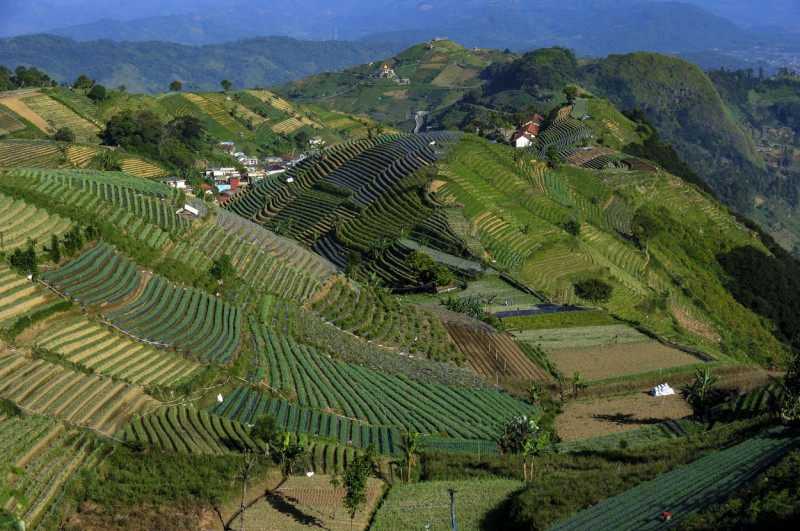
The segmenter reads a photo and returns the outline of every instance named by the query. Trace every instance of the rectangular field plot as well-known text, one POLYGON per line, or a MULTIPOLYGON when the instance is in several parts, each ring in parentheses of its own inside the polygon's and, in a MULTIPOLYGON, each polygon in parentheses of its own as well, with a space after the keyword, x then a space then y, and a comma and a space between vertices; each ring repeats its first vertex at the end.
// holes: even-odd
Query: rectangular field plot
POLYGON ((330 485, 330 476, 319 475, 309 478, 301 474, 300 476, 292 476, 275 491, 246 510, 247 526, 248 530, 258 530, 263 531, 280 529, 285 531, 304 530, 314 527, 322 529, 347 531, 353 529, 364 529, 368 527, 370 516, 382 493, 382 482, 374 477, 367 480, 365 508, 357 512, 352 522, 344 510, 342 502, 345 492, 343 488, 335 488, 330 485))
POLYGON ((448 489, 456 489, 455 503, 457 524, 459 529, 500 529, 503 523, 496 518, 503 518, 505 502, 516 492, 524 488, 524 484, 517 480, 505 479, 487 480, 434 481, 412 484, 398 484, 394 485, 376 514, 371 529, 378 530, 413 529, 434 529, 443 530, 451 527, 448 489))
POLYGON ((569 375, 580 372, 585 380, 595 380, 642 373, 667 368, 697 364, 700 360, 679 350, 667 347, 657 342, 651 342, 621 344, 593 347, 556 349, 548 350, 548 356, 562 374, 569 375))
POLYGON ((608 326, 594 326, 529 330, 525 330, 515 333, 516 339, 530 342, 546 350, 553 349, 576 348, 606 346, 621 344, 651 342, 651 339, 632 328, 626 325, 612 325, 608 326))

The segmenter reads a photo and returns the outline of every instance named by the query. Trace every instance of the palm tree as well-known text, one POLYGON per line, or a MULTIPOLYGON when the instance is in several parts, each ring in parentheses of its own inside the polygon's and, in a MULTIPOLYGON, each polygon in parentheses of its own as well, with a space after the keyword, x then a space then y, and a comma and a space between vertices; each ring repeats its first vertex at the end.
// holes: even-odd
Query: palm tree
POLYGON ((708 367, 704 367, 701 369, 697 369, 693 381, 689 384, 681 386, 680 391, 681 394, 693 410, 694 415, 699 416, 704 412, 707 405, 711 388, 721 377, 710 374, 708 367))

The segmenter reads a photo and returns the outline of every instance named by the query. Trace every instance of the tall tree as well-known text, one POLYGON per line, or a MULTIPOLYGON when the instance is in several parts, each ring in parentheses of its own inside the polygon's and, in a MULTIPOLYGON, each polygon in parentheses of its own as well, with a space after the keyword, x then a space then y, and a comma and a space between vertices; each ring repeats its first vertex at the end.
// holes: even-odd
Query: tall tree
POLYGON ((227 79, 223 79, 221 82, 222 87, 225 92, 229 91, 232 87, 233 83, 227 79))
POLYGON ((345 489, 345 494, 343 503, 351 519, 351 528, 356 514, 367 502, 366 494, 367 478, 373 473, 375 456, 374 453, 374 445, 370 444, 366 452, 353 460, 345 470, 342 476, 342 484, 345 489))
POLYGON ((170 83, 169 88, 170 91, 175 91, 177 92, 182 90, 182 84, 179 80, 174 80, 170 83))

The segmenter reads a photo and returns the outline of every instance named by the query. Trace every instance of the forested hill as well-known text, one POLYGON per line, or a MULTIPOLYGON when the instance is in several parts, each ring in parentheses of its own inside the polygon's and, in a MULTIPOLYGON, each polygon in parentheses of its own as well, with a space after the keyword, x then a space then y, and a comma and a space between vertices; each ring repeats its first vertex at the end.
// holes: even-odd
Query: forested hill
MULTIPOLYGON (((126 86, 129 91, 152 93, 166 90, 172 80, 180 80, 184 86, 203 90, 218 89, 222 78, 230 80, 236 88, 248 88, 273 85, 328 70, 336 70, 395 53, 402 49, 402 44, 381 42, 359 43, 339 41, 318 42, 302 41, 285 37, 260 37, 199 47, 165 42, 115 42, 108 40, 79 42, 70 38, 51 35, 33 35, 0 40, 0 65, 36 65, 58 81, 71 81, 81 74, 86 74, 99 83, 109 87, 126 86)), ((230 33, 232 39, 238 34, 230 33)))

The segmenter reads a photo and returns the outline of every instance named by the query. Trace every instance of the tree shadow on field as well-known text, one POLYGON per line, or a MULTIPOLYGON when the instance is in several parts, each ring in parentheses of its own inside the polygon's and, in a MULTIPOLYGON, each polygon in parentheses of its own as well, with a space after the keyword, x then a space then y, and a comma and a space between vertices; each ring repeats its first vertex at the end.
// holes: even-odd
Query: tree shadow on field
POLYGON ((280 494, 270 493, 266 495, 266 501, 276 510, 291 517, 300 524, 309 527, 324 528, 323 522, 311 515, 307 514, 291 503, 292 498, 286 497, 280 494))
POLYGON ((526 490, 522 488, 510 493, 508 497, 502 501, 496 506, 488 511, 480 520, 478 529, 483 530, 509 529, 508 520, 513 500, 526 490))
POLYGON ((666 419, 662 418, 656 418, 652 417, 648 418, 635 417, 634 414, 614 413, 616 414, 598 414, 592 415, 593 419, 620 424, 637 425, 653 425, 662 423, 666 419))

